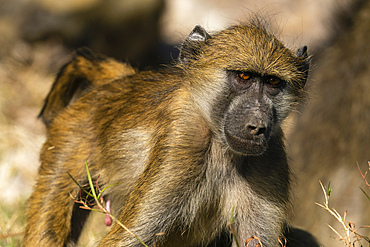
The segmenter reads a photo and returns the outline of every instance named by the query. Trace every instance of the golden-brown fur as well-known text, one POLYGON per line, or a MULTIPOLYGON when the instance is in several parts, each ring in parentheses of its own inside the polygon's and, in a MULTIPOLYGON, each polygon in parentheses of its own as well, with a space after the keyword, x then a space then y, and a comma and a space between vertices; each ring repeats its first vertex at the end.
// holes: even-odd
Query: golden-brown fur
MULTIPOLYGON (((303 96, 309 61, 305 46, 295 54, 286 48, 260 25, 251 24, 244 26, 237 26, 209 35, 198 25, 182 45, 178 62, 172 66, 156 72, 148 71, 134 74, 130 67, 124 66, 117 73, 108 62, 107 82, 102 79, 107 73, 101 74, 100 65, 90 61, 79 62, 81 58, 77 56, 62 71, 54 85, 69 83, 68 75, 75 75, 81 67, 83 72, 86 64, 93 69, 93 73, 82 72, 94 87, 86 90, 79 82, 77 88, 67 95, 54 86, 41 113, 48 126, 47 139, 41 152, 41 165, 35 190, 29 201, 28 220, 24 245, 53 246, 74 246, 89 211, 79 209, 69 195, 78 195, 79 187, 68 177, 68 172, 81 184, 87 184, 85 161, 89 166, 95 181, 99 174, 100 188, 117 183, 104 192, 104 200, 111 200, 113 214, 142 240, 152 247, 156 239, 156 246, 203 246, 226 243, 211 243, 215 238, 227 232, 231 213, 235 218, 235 234, 241 243, 253 236, 260 238, 265 247, 277 246, 285 224, 289 202, 290 174, 284 149, 280 124, 290 111, 303 96), (249 73, 250 79, 240 79, 240 72, 249 73), (279 82, 278 86, 270 84, 270 80, 279 82), (69 104, 60 105, 66 97, 69 104), (71 70, 73 64, 78 66, 71 70)), ((115 223, 106 237, 101 241, 100 246, 140 246, 139 242, 115 223)))

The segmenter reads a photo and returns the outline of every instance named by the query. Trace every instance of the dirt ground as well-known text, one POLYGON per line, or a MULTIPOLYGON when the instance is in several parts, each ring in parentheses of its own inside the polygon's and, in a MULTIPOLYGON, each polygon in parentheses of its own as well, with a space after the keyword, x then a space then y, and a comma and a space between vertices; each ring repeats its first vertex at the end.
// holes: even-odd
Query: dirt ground
MULTIPOLYGON (((330 32, 330 19, 334 11, 346 5, 350 0, 335 1, 305 0, 199 0, 139 0, 135 1, 91 0, 76 1, 70 0, 0 0, 0 192, 0 246, 19 246, 24 228, 24 209, 26 200, 30 194, 35 180, 39 163, 38 157, 40 148, 45 138, 43 125, 37 117, 48 91, 58 70, 68 59, 72 51, 79 46, 87 46, 96 51, 113 56, 121 60, 128 61, 141 68, 156 67, 176 56, 176 47, 197 23, 209 30, 215 30, 234 24, 248 20, 253 13, 258 13, 270 20, 272 28, 289 48, 296 48, 306 44, 311 51, 320 46, 330 32)), ((92 225, 81 241, 81 246, 93 246, 106 230, 103 223, 103 215, 98 215, 92 221, 92 225)))

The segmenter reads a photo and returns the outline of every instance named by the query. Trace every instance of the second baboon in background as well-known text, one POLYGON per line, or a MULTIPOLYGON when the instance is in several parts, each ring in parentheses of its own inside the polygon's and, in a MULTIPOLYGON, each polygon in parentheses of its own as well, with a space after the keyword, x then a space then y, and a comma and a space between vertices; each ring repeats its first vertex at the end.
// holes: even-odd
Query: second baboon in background
MULTIPOLYGON (((315 205, 315 201, 321 203, 325 200, 319 184, 319 179, 326 187, 329 183, 332 189, 331 200, 331 205, 343 215, 344 211, 348 210, 347 219, 355 223, 357 227, 370 224, 370 202, 359 188, 360 186, 369 193, 356 165, 358 163, 364 171, 368 169, 367 163, 370 159, 370 1, 356 1, 351 8, 345 8, 349 13, 342 12, 335 21, 339 28, 330 41, 322 47, 314 58, 315 68, 311 76, 314 87, 311 93, 311 99, 300 115, 295 129, 288 140, 292 155, 293 164, 297 166, 297 184, 295 194, 297 199, 294 203, 295 218, 293 222, 309 230, 326 246, 339 246, 338 242, 330 236, 336 236, 326 224, 330 224, 340 232, 342 227, 329 213, 315 205)), ((358 231, 370 237, 370 232, 368 228, 358 231)))
MULTIPOLYGON (((235 219, 233 223, 235 237, 243 245, 249 237, 257 237, 265 247, 275 247, 286 226, 290 197, 290 171, 285 153, 281 123, 303 97, 309 64, 306 47, 302 47, 295 53, 289 50, 257 21, 248 25, 232 27, 210 35, 200 26, 195 27, 182 45, 178 61, 172 66, 156 72, 146 71, 139 73, 114 72, 109 83, 94 82, 101 76, 101 70, 94 70, 97 76, 89 80, 63 81, 69 74, 76 75, 67 69, 90 63, 94 56, 81 54, 64 67, 53 86, 41 115, 48 127, 47 140, 41 152, 41 165, 36 186, 30 200, 27 214, 28 222, 23 246, 75 246, 89 212, 79 208, 69 195, 79 195, 80 189, 69 177, 68 172, 83 186, 87 183, 85 163, 89 165, 95 181, 99 175, 99 188, 115 184, 103 193, 107 208, 126 226, 149 246, 188 246, 226 245, 214 240, 227 231, 231 214, 235 219), (72 93, 62 88, 69 83, 73 86, 72 93), (114 80, 121 73, 121 78, 114 80)), ((106 237, 101 241, 100 246, 142 246, 139 242, 115 223, 106 237)), ((83 75, 88 78, 89 70, 83 70, 83 75)), ((123 71, 130 71, 130 67, 124 66, 123 71)), ((255 240, 247 246, 257 245, 255 240)))

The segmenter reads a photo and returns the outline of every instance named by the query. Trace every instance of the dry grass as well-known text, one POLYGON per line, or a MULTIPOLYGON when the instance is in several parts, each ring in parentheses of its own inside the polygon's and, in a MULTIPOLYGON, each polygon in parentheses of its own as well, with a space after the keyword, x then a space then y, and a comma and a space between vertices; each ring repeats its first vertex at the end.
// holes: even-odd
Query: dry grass
MULTIPOLYGON (((336 236, 334 238, 348 247, 353 247, 357 246, 362 247, 365 242, 370 245, 370 236, 366 236, 361 234, 358 230, 365 228, 370 228, 370 225, 366 225, 362 226, 356 228, 355 224, 347 219, 347 211, 343 212, 343 216, 334 208, 329 208, 329 200, 331 193, 331 189, 329 184, 326 190, 320 180, 320 184, 323 191, 325 200, 323 204, 317 203, 315 204, 325 209, 329 213, 339 222, 341 226, 339 230, 328 224, 328 227, 334 232, 336 236)), ((368 170, 364 173, 361 172, 359 165, 358 166, 361 175, 369 189, 370 189, 370 185, 367 180, 366 177, 368 170)), ((370 199, 366 191, 360 188, 364 193, 370 201, 370 199)), ((369 168, 370 172, 370 162, 368 162, 369 168)))

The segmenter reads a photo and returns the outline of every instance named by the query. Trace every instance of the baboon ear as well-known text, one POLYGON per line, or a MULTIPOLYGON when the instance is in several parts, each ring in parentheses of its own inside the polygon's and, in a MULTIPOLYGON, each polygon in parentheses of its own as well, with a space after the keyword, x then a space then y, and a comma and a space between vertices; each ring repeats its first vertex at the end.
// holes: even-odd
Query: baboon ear
POLYGON ((298 49, 296 53, 297 57, 300 57, 304 59, 304 63, 300 69, 300 71, 304 73, 304 77, 305 81, 306 82, 308 75, 309 68, 310 62, 310 58, 308 56, 307 50, 307 46, 302 46, 302 47, 298 49))
POLYGON ((193 59, 200 53, 200 49, 203 44, 207 42, 207 40, 211 38, 211 37, 202 26, 196 25, 194 28, 187 38, 185 40, 181 46, 179 54, 179 60, 181 63, 185 63, 191 59, 193 59))
POLYGON ((303 46, 299 48, 296 53, 297 57, 301 57, 306 58, 308 57, 307 50, 307 46, 303 46))

